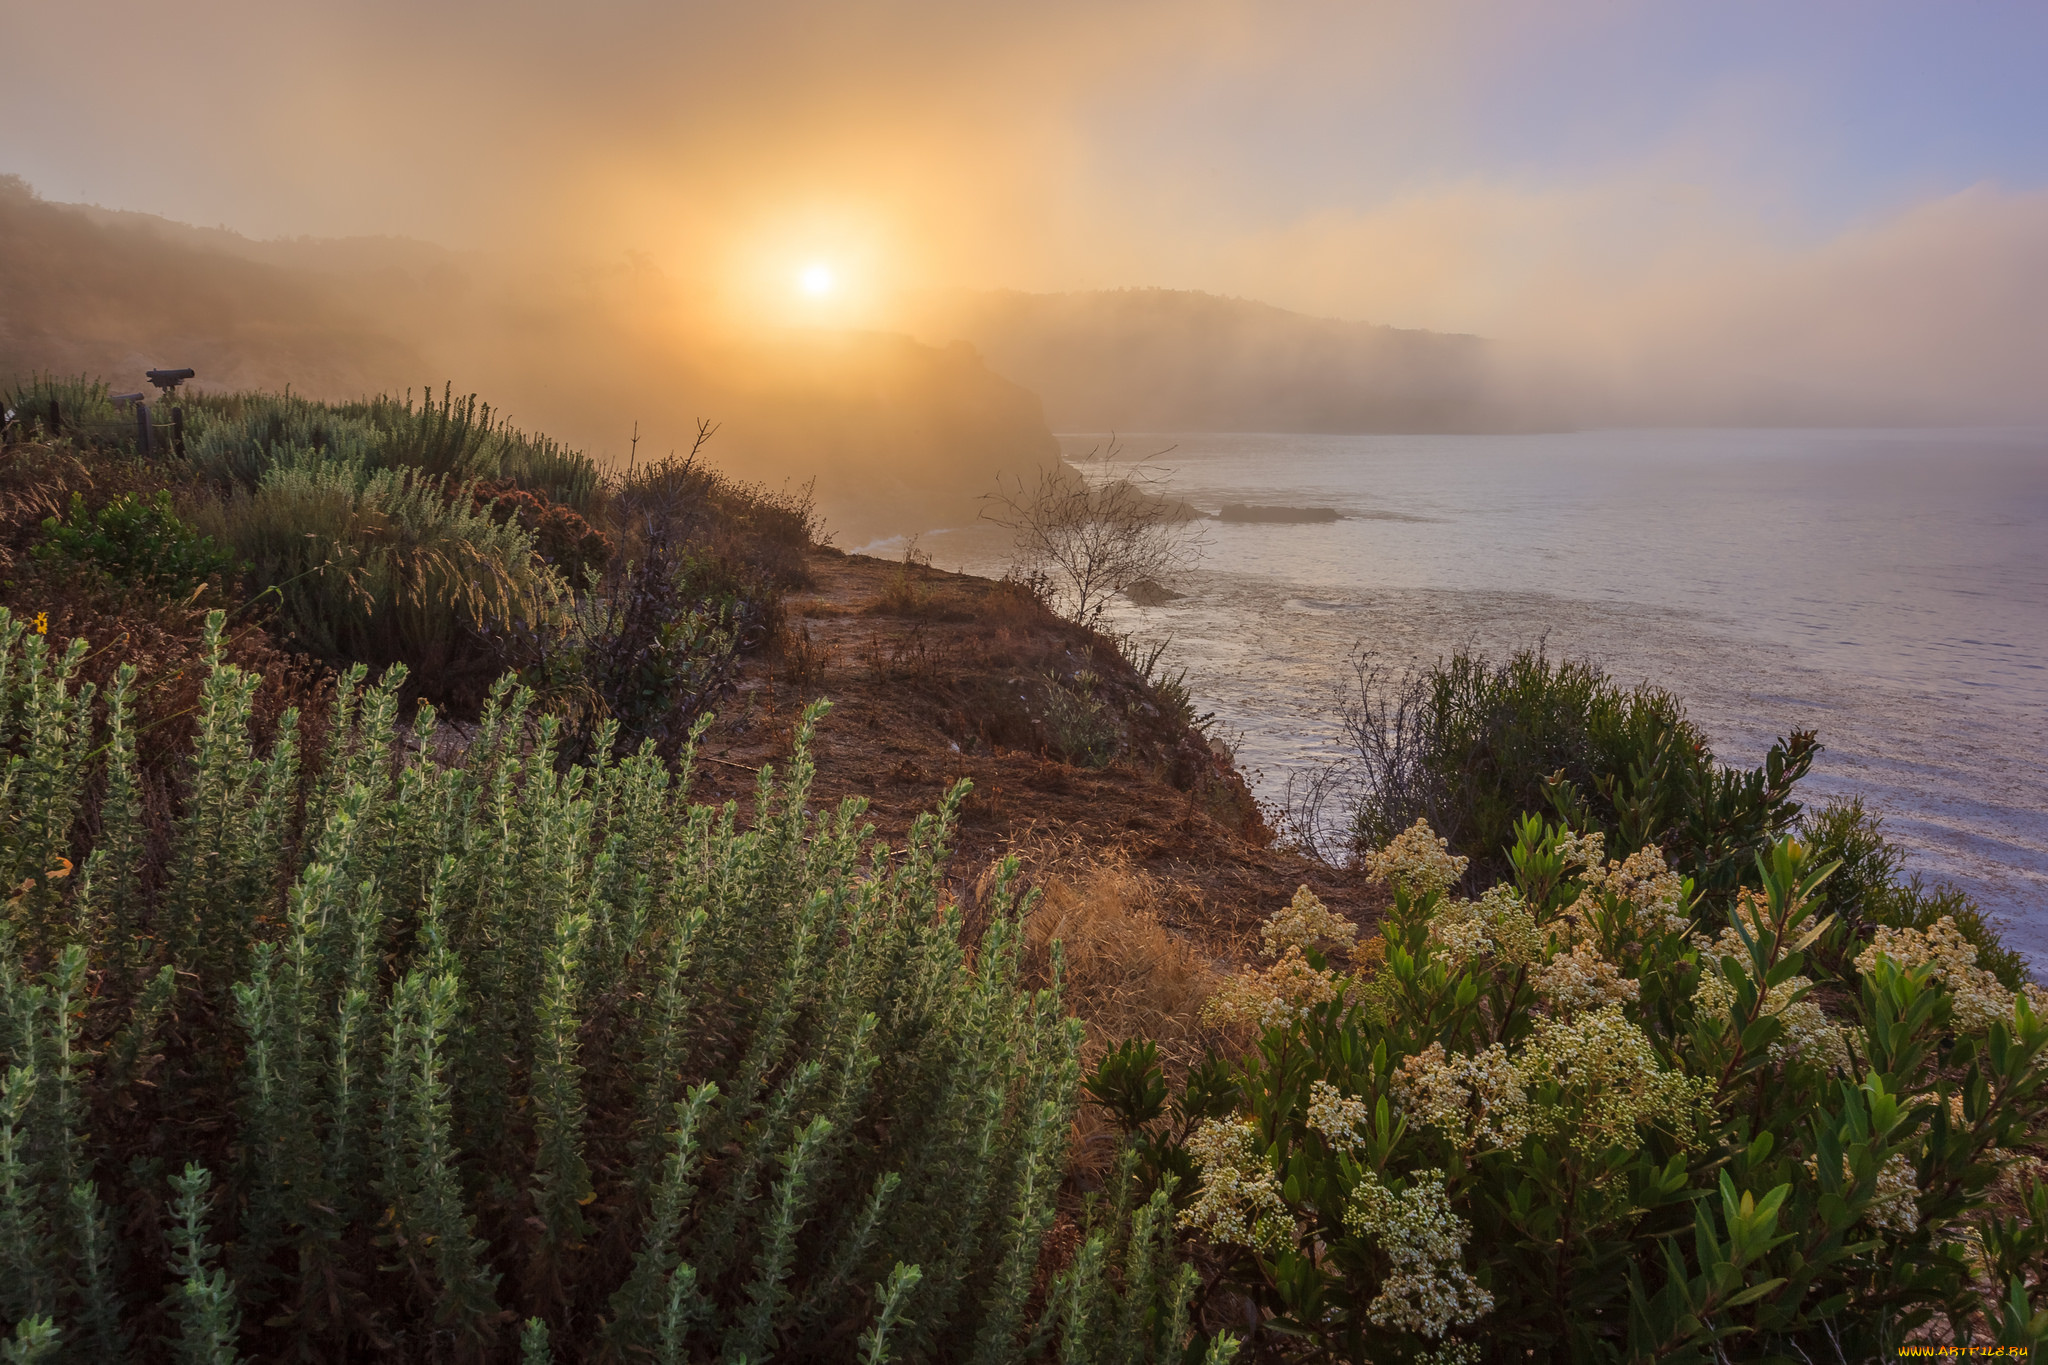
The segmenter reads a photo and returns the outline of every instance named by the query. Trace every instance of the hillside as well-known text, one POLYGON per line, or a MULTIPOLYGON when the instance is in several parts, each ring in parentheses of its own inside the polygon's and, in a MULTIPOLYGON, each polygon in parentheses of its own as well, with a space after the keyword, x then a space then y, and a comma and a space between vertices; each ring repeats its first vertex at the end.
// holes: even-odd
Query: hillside
POLYGON ((207 239, 232 239, 232 234, 184 228, 184 237, 158 229, 146 215, 95 215, 39 200, 17 178, 0 179, 0 384, 32 371, 104 375, 126 389, 139 385, 142 370, 159 365, 190 365, 215 389, 286 387, 321 396, 353 395, 421 381, 429 372, 426 357, 351 299, 343 278, 221 250, 207 239))
POLYGON ((1522 429, 1543 424, 1541 414, 1509 400, 1500 377, 1497 347, 1485 339, 1313 317, 1250 301, 1188 291, 1132 289, 1054 294, 952 292, 922 296, 906 303, 906 326, 930 342, 963 340, 974 346, 992 368, 1039 394, 1054 429, 1071 431, 1473 432, 1522 429))
POLYGON ((2048 1000, 1958 895, 1911 880, 1861 804, 1800 810, 1815 737, 1791 736, 1754 772, 1720 766, 1666 694, 1526 654, 1499 671, 1460 655, 1465 704, 1421 714, 1413 781, 1360 813, 1357 866, 1338 870, 1279 847, 1184 685, 1148 651, 1059 619, 1033 588, 842 553, 818 542, 814 508, 680 459, 605 481, 581 454, 455 399, 324 404, 281 394, 188 395, 183 450, 138 451, 104 387, 44 382, 5 397, 24 417, 0 433, 0 1020, 0 1355, 21 1360, 877 1361, 1024 1360, 1035 1340, 1072 1365, 1384 1360, 1377 1305, 1405 1283, 1379 1261, 1394 1200, 1438 1220, 1445 1305, 1429 1331, 1467 1359, 1584 1358, 1578 1324, 1620 1320, 1619 1284, 1658 1283, 1653 1341, 1689 1346, 1723 1324, 1677 1320, 1687 1286, 1719 1281, 1783 1310, 1776 1339, 1861 1361, 1899 1354, 1866 1327, 1897 1303, 1916 1340, 2041 1343, 2048 1191, 2036 1174, 2048 1108, 2048 1000), (1785 1236, 1738 1265, 1719 1249, 1778 1227, 1785 1236), (1394 1192, 1359 1157, 1377 1144, 1408 1183, 1394 1192), (1260 1189, 1258 1225, 1221 1195, 1260 1189), (1305 1315, 1277 1264, 1319 1295, 1305 1315))
POLYGON ((611 464, 689 447, 701 418, 720 426, 706 458, 770 487, 816 480, 816 501, 845 543, 971 521, 998 471, 1022 469, 1057 454, 1036 398, 959 347, 929 346, 889 333, 798 331, 733 334, 699 325, 687 293, 652 269, 513 274, 500 263, 394 238, 256 242, 222 228, 196 228, 144 214, 48 203, 14 177, 0 177, 0 385, 36 372, 104 378, 118 390, 137 388, 147 367, 191 365, 205 391, 263 388, 334 400, 453 384, 495 403, 525 426, 545 428, 611 464))

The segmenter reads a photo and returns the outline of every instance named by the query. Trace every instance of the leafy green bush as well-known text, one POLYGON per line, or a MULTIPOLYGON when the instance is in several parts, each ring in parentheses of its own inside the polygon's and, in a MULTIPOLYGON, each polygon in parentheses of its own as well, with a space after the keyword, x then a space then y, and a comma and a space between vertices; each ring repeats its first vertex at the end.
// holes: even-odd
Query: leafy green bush
POLYGON ((1333 811, 1350 811, 1342 842, 1354 856, 1380 846, 1422 818, 1470 860, 1471 876, 1481 885, 1505 875, 1519 817, 1525 812, 1554 809, 1577 829, 1603 831, 1620 854, 1655 843, 1711 893, 1730 893, 1747 875, 1757 853, 1788 828, 1798 812, 1790 793, 1819 750, 1811 734, 1794 734, 1772 748, 1763 767, 1749 772, 1720 765, 1676 698, 1658 687, 1621 687, 1588 662, 1552 662, 1540 649, 1519 651, 1502 664, 1462 652, 1396 682, 1367 653, 1353 657, 1353 678, 1338 703, 1345 756, 1294 793, 1293 822, 1312 848, 1324 842, 1333 811))
POLYGON ((73 493, 68 514, 62 521, 52 518, 44 520, 45 539, 34 549, 35 557, 49 563, 64 563, 94 569, 115 581, 171 597, 183 597, 214 576, 235 567, 234 554, 185 524, 176 514, 168 489, 149 499, 126 493, 94 512, 88 510, 83 494, 73 493))
MULTIPOLYGON (((1806 974, 1810 953, 1844 933, 1819 899, 1830 871, 1789 838, 1758 859, 1757 883, 1700 931, 1698 893, 1651 849, 1610 861, 1601 840, 1525 817, 1509 855, 1512 877, 1475 901, 1450 898, 1467 865, 1420 823, 1368 857, 1368 870, 1394 885, 1394 906, 1377 937, 1354 947, 1355 928, 1304 893, 1265 926, 1270 967, 1241 979, 1215 1006, 1265 1026, 1225 1108, 1173 1141, 1199 1176, 1179 1220, 1211 1241, 1224 1269, 1207 1311, 1248 1303, 1273 1353, 1362 1361, 1884 1359, 1928 1321, 2024 1348, 2048 1343, 2048 1237, 2007 1210, 2048 1209, 2034 1158, 2048 1111, 2048 991, 2015 995, 1975 966, 1952 927, 1884 933, 1856 955, 1857 997, 1826 1013, 1806 974)), ((1182 1109, 1213 1111, 1213 1083, 1182 1109)), ((1115 1095, 1144 1091, 1124 1075, 1115 1095)))
POLYGON ((1946 884, 1929 889, 1920 875, 1902 876, 1905 853, 1885 835, 1882 817, 1852 796, 1806 812, 1800 830, 1817 860, 1841 864, 1822 891, 1821 909, 1842 919, 1859 942, 1879 927, 1928 930, 1947 917, 1977 952, 1977 964, 1989 971, 2008 989, 2020 990, 2033 978, 2024 955, 2004 944, 1997 931, 1966 892, 1946 884))
POLYGON ((864 1360, 1141 1362, 1180 1358, 1192 1279, 1173 1257, 1164 1198, 1104 1211, 1069 1266, 1039 1281, 1078 1083, 1079 1028, 1049 992, 1019 986, 1020 915, 1003 883, 989 928, 970 954, 957 903, 942 895, 944 846, 961 791, 916 826, 905 850, 870 849, 860 801, 811 813, 808 712, 785 775, 762 772, 754 818, 687 803, 688 759, 679 776, 651 750, 560 768, 553 720, 533 720, 527 695, 501 683, 459 759, 445 760, 431 708, 399 729, 400 669, 369 689, 358 666, 341 679, 316 773, 301 766, 294 717, 260 753, 248 726, 255 679, 220 661, 217 612, 191 761, 174 810, 144 800, 136 775, 133 669, 118 673, 100 723, 91 689, 73 686, 83 642, 59 656, 0 611, 0 883, 14 888, 0 935, 0 1311, 15 1353, 53 1360, 424 1359, 864 1360))

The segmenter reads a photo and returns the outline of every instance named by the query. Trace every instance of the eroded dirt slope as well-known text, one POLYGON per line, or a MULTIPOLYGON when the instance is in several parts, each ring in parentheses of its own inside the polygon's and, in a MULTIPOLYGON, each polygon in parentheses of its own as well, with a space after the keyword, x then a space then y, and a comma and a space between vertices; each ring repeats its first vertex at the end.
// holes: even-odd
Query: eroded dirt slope
POLYGON ((969 892, 993 860, 1014 849, 1032 863, 1048 856, 1117 856, 1179 888, 1185 900, 1167 909, 1165 923, 1226 953, 1305 882, 1338 911, 1369 922, 1379 897, 1362 883, 1278 846, 1225 748, 1210 741, 1104 637, 1058 619, 1012 584, 827 550, 811 556, 812 586, 788 599, 788 627, 776 649, 752 658, 706 741, 695 787, 699 800, 750 799, 757 767, 787 757, 792 726, 805 703, 822 695, 834 706, 817 731, 815 803, 822 807, 849 795, 865 798, 879 836, 894 842, 961 777, 974 783, 962 813, 952 876, 969 892))

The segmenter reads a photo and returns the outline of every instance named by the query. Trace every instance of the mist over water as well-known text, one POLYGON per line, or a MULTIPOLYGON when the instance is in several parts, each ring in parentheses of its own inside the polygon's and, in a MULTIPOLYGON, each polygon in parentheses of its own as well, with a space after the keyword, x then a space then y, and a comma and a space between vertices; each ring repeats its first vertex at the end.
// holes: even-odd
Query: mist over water
MULTIPOLYGON (((2048 430, 1647 430, 1528 436, 1123 435, 1123 449, 1172 468, 1170 491, 1209 513, 1228 501, 1340 508, 1346 519, 1325 524, 1210 523, 1204 564, 1176 587, 1188 596, 1160 608, 1121 607, 1115 625, 1153 638, 1170 633, 1199 699, 1231 729, 1262 797, 1278 798, 1288 773, 1320 758, 1334 734, 1327 698, 1355 644, 1375 650, 1396 673, 1466 646, 1496 657, 1542 642, 1554 657, 1589 657, 1622 682, 1648 681, 1678 693, 1725 761, 1754 765, 1777 736, 1814 728, 1826 747, 1804 789, 1812 800, 1855 793, 1883 812, 1913 871, 1961 885, 2011 927, 2011 942, 2048 967, 2048 430)), ((936 543, 937 561, 993 565, 989 547, 960 555, 936 543)), ((1063 447, 1080 455, 1105 438, 1068 435, 1063 447)))

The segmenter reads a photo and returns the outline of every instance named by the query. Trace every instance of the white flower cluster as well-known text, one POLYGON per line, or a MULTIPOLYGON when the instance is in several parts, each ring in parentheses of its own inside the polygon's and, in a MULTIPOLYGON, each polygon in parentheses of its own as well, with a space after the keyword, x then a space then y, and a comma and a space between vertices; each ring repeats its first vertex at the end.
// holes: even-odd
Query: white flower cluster
POLYGON ((1795 976, 1772 988, 1765 998, 1765 1011, 1782 1019, 1784 1033, 1770 1048, 1771 1057, 1779 1062, 1792 1055, 1822 1066, 1845 1068, 1851 1063, 1845 1031, 1826 1017, 1818 1000, 1811 995, 1792 998, 1811 984, 1807 978, 1795 976))
POLYGON ((1412 827, 1398 835, 1381 850, 1364 854, 1363 860, 1368 876, 1398 888, 1404 888, 1414 897, 1447 891, 1464 873, 1469 864, 1469 858, 1450 854, 1447 841, 1435 835, 1425 820, 1419 818, 1412 827))
POLYGON ((1482 1353, 1478 1343, 1459 1340, 1446 1340, 1434 1348, 1422 1352, 1414 1357, 1415 1365, 1478 1365, 1482 1358, 1482 1353))
POLYGON ((1371 1118, 1363 1100, 1346 1096, 1328 1081, 1316 1080, 1311 1086, 1307 1120, 1309 1127, 1323 1134, 1338 1151, 1345 1152, 1355 1151, 1366 1145, 1371 1118))
POLYGON ((1684 895, 1684 879, 1668 867, 1660 848, 1647 845, 1624 860, 1589 863, 1582 879, 1588 892, 1610 894, 1634 907, 1640 922, 1653 919, 1666 929, 1681 931, 1690 925, 1690 917, 1679 911, 1684 895))
POLYGON ((1892 1231, 1910 1233, 1918 1228, 1916 1171, 1912 1161, 1903 1151, 1890 1154, 1878 1171, 1873 1201, 1866 1218, 1873 1226, 1892 1231))
POLYGON ((1470 1226, 1451 1211, 1441 1170, 1415 1172, 1410 1184, 1397 1195, 1369 1175, 1355 1190, 1345 1213, 1345 1226, 1355 1235, 1376 1240, 1393 1265, 1367 1310, 1371 1321, 1381 1326, 1410 1330, 1439 1338, 1449 1326, 1472 1322, 1493 1308, 1493 1298, 1465 1270, 1461 1261, 1470 1226))
POLYGON ((1265 956, 1278 958, 1269 967, 1232 976, 1201 1008, 1200 1019, 1208 1027, 1249 1023, 1263 1030, 1304 1018, 1312 1008, 1337 998, 1348 981, 1329 968, 1315 969, 1305 955, 1306 948, 1320 940, 1354 950, 1357 926, 1330 911, 1303 885, 1289 904, 1267 918, 1260 933, 1265 956))
MULTIPOLYGON (((1764 996, 1762 1017, 1779 1017, 1784 1029, 1778 1040, 1772 1043, 1768 1054, 1777 1062, 1795 1056, 1822 1066, 1847 1067, 1850 1058, 1844 1030, 1827 1018, 1818 1001, 1807 993, 1813 983, 1805 976, 1794 976, 1773 986, 1764 996)), ((1716 964, 1720 957, 1733 956, 1746 963, 1747 955, 1710 950, 1702 958, 1703 974, 1692 995, 1695 1012, 1732 1018, 1736 991, 1716 964)), ((1732 936, 1732 931, 1724 931, 1724 938, 1732 936)))
POLYGON ((1476 904, 1488 927, 1495 956, 1502 963, 1513 966, 1527 965, 1540 960, 1546 945, 1544 934, 1537 921, 1535 911, 1511 885, 1501 884, 1489 889, 1476 904))
POLYGON ((1540 1019, 1516 1069, 1527 1086, 1554 1082, 1563 1093, 1559 1106, 1545 1108, 1540 1116, 1549 1127, 1568 1126, 1568 1139, 1582 1154, 1595 1155, 1614 1143, 1635 1143, 1638 1123, 1662 1123, 1683 1140, 1691 1140, 1695 1112, 1711 1090, 1710 1082, 1663 1069, 1648 1037, 1624 1015, 1619 1005, 1610 1005, 1571 1017, 1540 1019))
POLYGON ((1202 1188, 1193 1203, 1179 1217, 1179 1226, 1204 1230, 1212 1240, 1243 1246, 1273 1256, 1291 1245, 1295 1230, 1293 1218, 1258 1140, 1258 1126, 1249 1120, 1235 1117, 1205 1121, 1185 1144, 1201 1176, 1202 1188))
MULTIPOLYGON (((1739 888, 1733 914, 1752 938, 1760 938, 1764 928, 1769 922, 1769 909, 1767 900, 1749 888, 1739 888)), ((1747 959, 1750 951, 1733 925, 1721 928, 1717 938, 1709 938, 1703 933, 1694 933, 1692 941, 1703 953, 1710 952, 1747 959)))
POLYGON ((1533 974, 1533 985, 1539 998, 1556 1014, 1571 1014, 1639 998, 1639 983, 1622 975, 1616 964, 1603 958, 1590 942, 1580 941, 1568 951, 1556 954, 1533 974))
POLYGON ((1290 945, 1280 960, 1265 969, 1232 976, 1200 1009, 1200 1022, 1211 1027, 1248 1022, 1263 1030, 1304 1018, 1310 1010, 1339 996, 1339 981, 1330 969, 1316 969, 1306 960, 1300 947, 1290 945))
MULTIPOLYGON (((1855 963, 1860 974, 1872 973, 1880 956, 1887 957, 1906 970, 1929 965, 1954 999, 1953 1018, 1959 1027, 1974 1032, 1986 1030, 1994 1020, 2012 1021, 2014 1011, 2014 993, 2006 989, 1989 971, 1976 966, 1977 950, 1963 935, 1950 916, 1944 916, 1927 931, 1880 926, 1855 963)), ((2036 1015, 2048 1010, 2048 992, 2030 982, 2025 992, 2036 1015)))
POLYGON ((1506 965, 1522 965, 1539 960, 1545 947, 1544 938, 1533 911, 1510 884, 1500 884, 1488 889, 1477 901, 1458 899, 1441 902, 1429 922, 1429 939, 1454 970, 1489 952, 1506 965))
MULTIPOLYGON (((1918 1191, 1915 1167, 1910 1157, 1904 1152, 1892 1152, 1878 1170, 1870 1206, 1865 1217, 1872 1226, 1884 1230, 1909 1233, 1917 1230, 1919 1218, 1916 1201, 1918 1191)), ((1818 1158, 1809 1157, 1805 1163, 1808 1174, 1818 1176, 1818 1158)), ((1845 1182, 1853 1183, 1846 1155, 1843 1159, 1843 1175, 1845 1182)))
POLYGON ((1266 919, 1261 930, 1261 940, 1264 956, 1277 959, 1289 947, 1309 948, 1319 941, 1330 942, 1348 951, 1358 935, 1357 925, 1328 910, 1306 885, 1301 885, 1288 906, 1266 919))
POLYGON ((1448 1053, 1439 1041, 1420 1053, 1404 1059, 1391 1082, 1404 1111, 1416 1121, 1439 1131, 1467 1152, 1477 1147, 1514 1147, 1530 1132, 1531 1117, 1523 1078, 1502 1045, 1496 1044, 1476 1056, 1448 1053))
POLYGON ((1476 903, 1464 900, 1453 900, 1441 904, 1428 923, 1428 940, 1452 972, 1492 951, 1492 943, 1486 922, 1476 912, 1476 903))
POLYGON ((1567 868, 1591 869, 1600 867, 1605 860, 1604 833, 1598 831, 1582 834, 1568 830, 1558 841, 1556 847, 1567 868))

